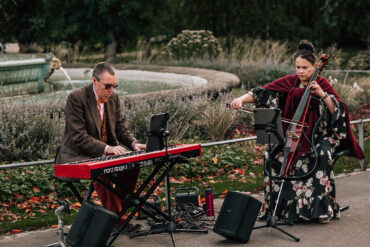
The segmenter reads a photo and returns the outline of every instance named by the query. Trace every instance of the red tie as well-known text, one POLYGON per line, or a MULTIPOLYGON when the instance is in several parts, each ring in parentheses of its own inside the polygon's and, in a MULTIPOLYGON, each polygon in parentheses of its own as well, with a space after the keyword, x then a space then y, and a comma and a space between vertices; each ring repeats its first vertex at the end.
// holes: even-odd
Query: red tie
POLYGON ((102 138, 101 140, 106 143, 107 141, 107 137, 105 119, 104 113, 103 115, 103 119, 102 116, 100 114, 101 107, 101 103, 106 103, 108 99, 98 98, 97 101, 98 116, 99 116, 101 131, 102 138))

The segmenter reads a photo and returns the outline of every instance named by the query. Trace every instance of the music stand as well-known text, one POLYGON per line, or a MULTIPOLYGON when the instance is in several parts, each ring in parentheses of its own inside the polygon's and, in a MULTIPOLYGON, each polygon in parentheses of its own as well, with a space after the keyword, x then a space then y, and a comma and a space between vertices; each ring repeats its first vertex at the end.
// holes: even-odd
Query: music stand
POLYGON ((272 153, 271 144, 281 144, 284 142, 283 135, 283 131, 280 111, 279 109, 259 108, 255 108, 254 111, 255 124, 254 127, 256 132, 257 138, 257 142, 261 144, 268 144, 268 165, 269 189, 270 193, 269 206, 269 210, 267 211, 267 215, 266 224, 261 226, 254 227, 253 229, 258 229, 266 227, 271 227, 276 229, 282 232, 297 241, 301 240, 290 233, 280 228, 279 225, 293 225, 288 222, 277 222, 275 219, 275 215, 276 211, 279 201, 281 190, 279 191, 279 195, 276 203, 274 212, 272 213, 273 204, 272 193, 272 153))
MULTIPOLYGON (((169 116, 168 112, 163 114, 158 114, 152 115, 150 125, 149 131, 147 133, 148 138, 147 143, 146 152, 150 152, 154 151, 161 150, 165 147, 166 152, 163 163, 165 166, 165 176, 166 198, 167 208, 168 222, 163 222, 163 226, 157 229, 135 233, 130 235, 130 238, 152 234, 169 233, 173 244, 176 247, 175 240, 173 234, 175 232, 195 232, 208 233, 208 230, 182 229, 176 229, 176 225, 172 213, 170 191, 171 193, 170 186, 169 174, 170 170, 170 161, 168 153, 168 139, 169 133, 166 129, 168 118, 169 120, 169 116)), ((185 162, 185 158, 181 157, 175 157, 175 159, 185 162)))
POLYGON ((149 130, 147 133, 147 135, 146 152, 150 152, 164 149, 164 140, 165 134, 168 135, 168 132, 164 133, 166 130, 167 122, 169 118, 169 114, 168 113, 164 113, 162 114, 155 114, 151 116, 151 118, 149 130))

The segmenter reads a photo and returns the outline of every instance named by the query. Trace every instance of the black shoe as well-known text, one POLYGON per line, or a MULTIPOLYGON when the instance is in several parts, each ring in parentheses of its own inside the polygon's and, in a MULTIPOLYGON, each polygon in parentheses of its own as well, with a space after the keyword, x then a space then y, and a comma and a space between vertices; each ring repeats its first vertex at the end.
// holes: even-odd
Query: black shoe
POLYGON ((267 219, 267 214, 263 214, 263 216, 261 213, 261 215, 257 217, 257 220, 261 222, 268 220, 267 219))

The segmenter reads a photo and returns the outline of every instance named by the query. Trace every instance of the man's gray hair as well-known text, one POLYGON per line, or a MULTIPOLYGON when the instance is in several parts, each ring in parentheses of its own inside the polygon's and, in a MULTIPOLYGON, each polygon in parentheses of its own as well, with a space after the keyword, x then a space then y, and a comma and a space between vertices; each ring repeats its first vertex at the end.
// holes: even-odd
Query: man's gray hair
POLYGON ((98 82, 99 81, 100 81, 101 76, 104 72, 108 72, 111 75, 115 75, 115 71, 113 66, 109 63, 105 62, 101 62, 97 64, 96 64, 93 70, 93 72, 92 76, 96 78, 98 82))

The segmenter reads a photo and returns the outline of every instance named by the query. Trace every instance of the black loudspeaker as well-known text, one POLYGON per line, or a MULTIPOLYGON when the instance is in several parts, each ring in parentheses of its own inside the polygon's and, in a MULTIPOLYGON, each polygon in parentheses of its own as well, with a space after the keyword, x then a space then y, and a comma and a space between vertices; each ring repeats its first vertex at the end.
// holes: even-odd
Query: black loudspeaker
POLYGON ((238 192, 229 191, 226 196, 220 212, 214 227, 213 231, 227 238, 239 241, 244 243, 248 242, 249 239, 258 214, 261 207, 262 203, 256 199, 248 195, 238 192))
POLYGON ((84 201, 67 235, 66 239, 67 243, 74 247, 100 247, 104 246, 107 241, 114 226, 118 219, 117 215, 111 211, 104 208, 98 205, 96 205, 88 201, 84 201))

